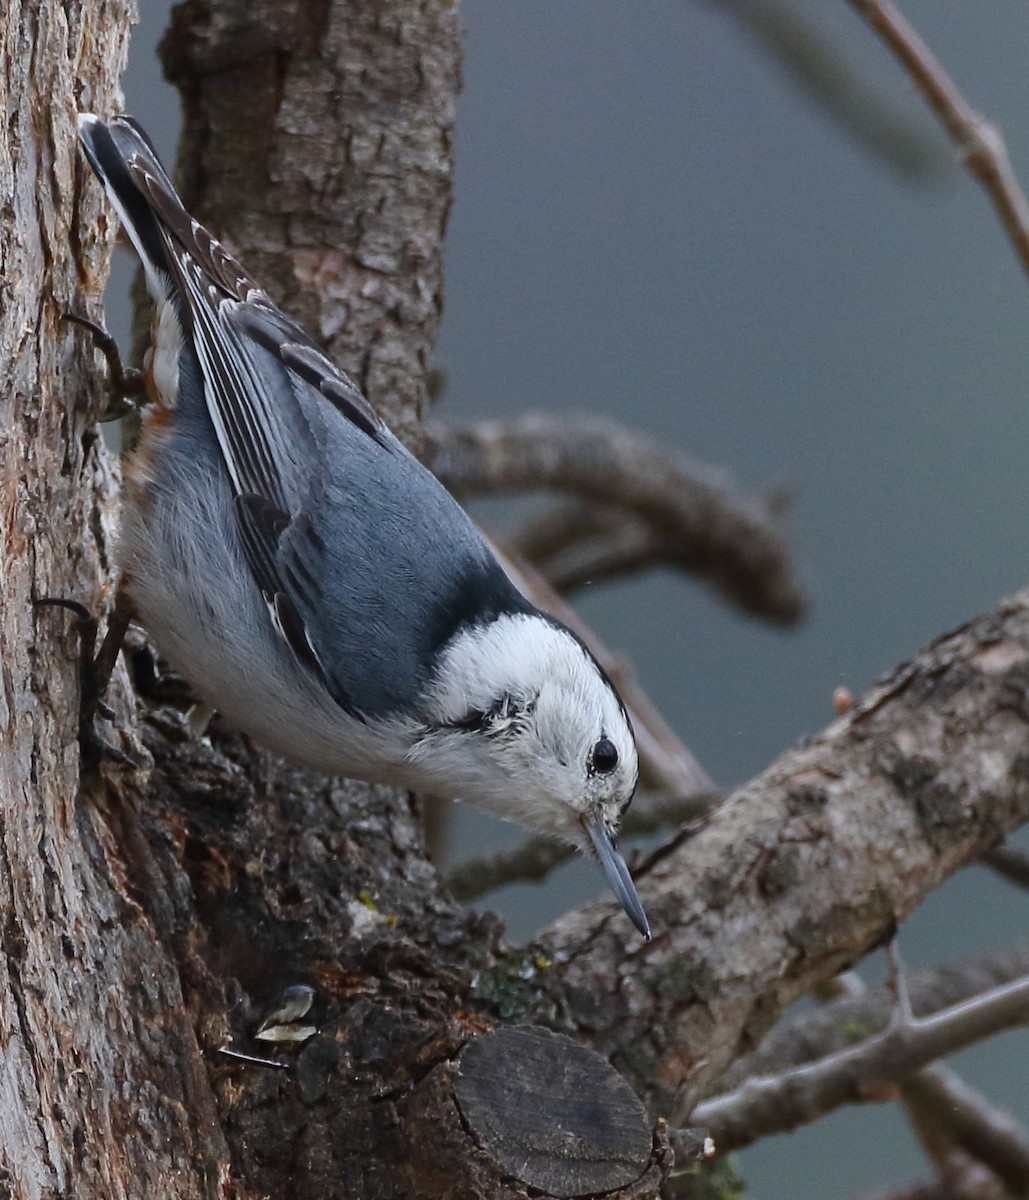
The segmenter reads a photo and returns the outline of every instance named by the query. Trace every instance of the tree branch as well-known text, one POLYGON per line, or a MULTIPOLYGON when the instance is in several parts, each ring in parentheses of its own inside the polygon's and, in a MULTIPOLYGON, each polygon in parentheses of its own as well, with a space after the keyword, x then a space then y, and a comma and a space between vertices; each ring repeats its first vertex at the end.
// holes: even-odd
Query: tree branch
MULTIPOLYGON (((775 1075, 822 1058, 853 1045, 885 1029, 894 1014, 897 1000, 889 987, 869 989, 850 971, 819 984, 814 993, 821 1003, 817 1009, 777 1024, 753 1051, 734 1062, 718 1080, 717 1093, 736 1090, 750 1077, 775 1075)), ((969 960, 911 974, 908 982, 914 1014, 923 1015, 962 1003, 975 996, 1029 974, 1029 943, 969 960)))
POLYGON ((927 1017, 895 1021, 885 1032, 814 1063, 792 1069, 778 1076, 751 1079, 736 1091, 701 1103, 692 1111, 691 1122, 710 1131, 720 1152, 749 1144, 764 1133, 786 1131, 824 1114, 845 1103, 866 1101, 875 1090, 902 1080, 926 1064, 984 1038, 1025 1023, 1029 1016, 1029 975, 927 1017))
MULTIPOLYGON (((1010 1187, 1029 1179, 1029 1138, 1014 1120, 943 1065, 924 1068, 899 1082, 899 1093, 930 1156, 940 1166, 939 1146, 945 1147, 944 1162, 951 1162, 955 1147, 982 1163, 1010 1187)), ((753 1077, 783 1076, 800 1065, 818 1062, 887 1026, 896 1013, 896 998, 889 987, 871 991, 850 971, 816 989, 820 998, 838 997, 815 1011, 773 1030, 756 1052, 735 1063, 720 1082, 719 1092, 738 1094, 753 1077)), ((985 990, 1029 973, 1029 945, 980 959, 914 975, 908 979, 913 1011, 922 1014, 966 1001, 985 990)), ((892 1099, 894 1088, 882 1094, 867 1099, 892 1099)))
POLYGON ((916 31, 890 0, 847 0, 886 43, 904 68, 960 152, 967 168, 987 191, 1024 269, 1029 273, 1029 202, 1012 167, 1006 145, 998 128, 974 110, 916 31))
POLYGON ((656 936, 649 946, 641 944, 610 901, 597 902, 557 920, 540 939, 549 962, 545 995, 533 1007, 540 1015, 562 1011, 647 1094, 654 1111, 681 1125, 711 1079, 758 1042, 789 1002, 863 956, 949 874, 976 858, 1029 816, 1029 774, 1025 752, 1029 707, 1029 591, 1022 592, 993 612, 939 639, 894 673, 809 743, 786 754, 720 806, 704 829, 687 842, 674 837, 637 870, 636 878, 656 936))
POLYGON ((1024 1130, 1012 1116, 992 1103, 945 1064, 937 1064, 920 1070, 903 1082, 902 1091, 906 1104, 917 1108, 919 1115, 932 1129, 934 1134, 946 1137, 973 1159, 990 1169, 1013 1194, 1023 1194, 1029 1177, 1029 1141, 1024 1130))
POLYGON ((737 494, 724 475, 676 456, 613 424, 590 417, 589 422, 561 420, 533 414, 514 421, 481 423, 460 429, 428 425, 423 460, 457 494, 463 497, 544 489, 570 492, 607 505, 616 504, 676 548, 676 561, 705 578, 743 610, 786 625, 802 618, 807 602, 795 576, 783 536, 761 503, 737 494))
MULTIPOLYGON (((607 505, 570 501, 553 505, 513 534, 512 544, 544 574, 557 592, 566 594, 586 585, 605 582, 663 565, 690 571, 695 569, 693 546, 671 537, 665 532, 607 505)), ((760 612, 752 614, 779 621, 779 614, 760 612)))
POLYGON ((682 560, 680 544, 640 521, 611 506, 572 500, 554 504, 522 526, 511 538, 512 545, 542 572, 557 592, 566 594, 588 584, 605 582, 663 564, 690 569, 690 564, 682 560))

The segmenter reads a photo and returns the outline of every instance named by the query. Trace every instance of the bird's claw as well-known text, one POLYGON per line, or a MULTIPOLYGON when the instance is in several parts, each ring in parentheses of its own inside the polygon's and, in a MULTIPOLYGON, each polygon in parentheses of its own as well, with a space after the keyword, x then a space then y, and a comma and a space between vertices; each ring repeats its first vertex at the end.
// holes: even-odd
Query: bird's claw
POLYGON ((79 716, 79 742, 83 762, 94 770, 105 760, 136 769, 138 762, 100 736, 95 727, 96 716, 112 721, 115 716, 114 710, 103 700, 129 621, 129 615, 124 605, 118 604, 110 621, 108 631, 98 652, 95 647, 100 623, 83 604, 69 598, 48 596, 34 600, 35 607, 59 607, 73 613, 79 638, 80 657, 79 664, 80 707, 79 716))
POLYGON ((135 409, 139 399, 146 394, 145 377, 141 371, 124 366, 116 340, 108 330, 98 323, 74 313, 62 313, 61 319, 84 328, 91 334, 95 346, 103 355, 107 363, 110 400, 99 416, 99 422, 104 423, 119 419, 135 409))
POLYGON ((88 768, 94 770, 104 761, 109 761, 128 768, 137 769, 140 765, 135 759, 100 736, 91 720, 86 727, 80 728, 79 740, 82 759, 88 768))

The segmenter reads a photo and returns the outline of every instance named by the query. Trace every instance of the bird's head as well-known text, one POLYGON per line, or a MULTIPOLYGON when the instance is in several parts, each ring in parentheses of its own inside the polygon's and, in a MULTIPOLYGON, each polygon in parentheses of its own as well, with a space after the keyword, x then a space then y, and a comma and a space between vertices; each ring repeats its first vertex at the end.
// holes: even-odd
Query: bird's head
POLYGON ((609 679, 583 644, 570 631, 538 613, 519 613, 460 630, 442 650, 427 698, 428 721, 409 753, 409 762, 436 780, 436 788, 542 834, 568 841, 596 856, 617 899, 639 931, 649 938, 649 927, 629 872, 616 844, 619 823, 632 798, 638 775, 637 749, 627 715, 609 679))

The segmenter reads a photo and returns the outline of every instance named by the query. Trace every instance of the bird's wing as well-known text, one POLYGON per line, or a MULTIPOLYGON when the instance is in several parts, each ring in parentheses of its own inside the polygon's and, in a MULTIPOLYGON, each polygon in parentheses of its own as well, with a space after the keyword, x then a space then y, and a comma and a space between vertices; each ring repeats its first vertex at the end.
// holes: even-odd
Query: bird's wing
POLYGON ((316 500, 312 482, 326 466, 326 451, 311 420, 311 405, 325 407, 324 420, 347 421, 359 434, 357 452, 394 454, 400 449, 354 384, 260 291, 251 291, 244 300, 228 295, 198 268, 197 260, 184 249, 174 256, 181 267, 192 323, 192 337, 203 378, 207 405, 235 495, 235 509, 244 553, 265 599, 272 622, 299 661, 316 676, 339 705, 356 717, 360 714, 337 671, 337 659, 321 647, 311 620, 302 614, 317 613, 322 602, 321 582, 325 567, 325 546, 309 511, 316 500))
POLYGON ((272 623, 300 663, 317 677, 341 708, 360 715, 328 654, 311 632, 311 614, 318 614, 325 547, 311 516, 311 486, 328 454, 321 437, 326 422, 341 421, 359 433, 358 441, 379 454, 404 453, 353 383, 318 348, 300 326, 281 313, 231 254, 186 211, 144 131, 131 118, 117 117, 106 125, 90 113, 79 119, 80 136, 91 163, 113 201, 144 264, 148 285, 158 305, 173 304, 184 340, 196 356, 185 368, 199 371, 205 401, 233 492, 236 518, 245 558, 266 602, 272 623))

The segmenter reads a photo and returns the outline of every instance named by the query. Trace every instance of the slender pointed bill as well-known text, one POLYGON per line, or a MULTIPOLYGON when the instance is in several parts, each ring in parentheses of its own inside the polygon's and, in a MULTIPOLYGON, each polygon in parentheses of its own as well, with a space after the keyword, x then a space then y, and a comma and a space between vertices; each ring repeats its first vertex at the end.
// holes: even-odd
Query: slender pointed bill
POLYGON ((651 938, 650 927, 633 881, 623 857, 615 845, 611 835, 598 814, 589 814, 582 819, 582 823, 591 840, 608 883, 616 898, 631 921, 648 942, 651 938))

